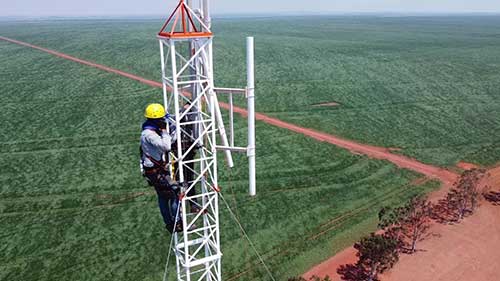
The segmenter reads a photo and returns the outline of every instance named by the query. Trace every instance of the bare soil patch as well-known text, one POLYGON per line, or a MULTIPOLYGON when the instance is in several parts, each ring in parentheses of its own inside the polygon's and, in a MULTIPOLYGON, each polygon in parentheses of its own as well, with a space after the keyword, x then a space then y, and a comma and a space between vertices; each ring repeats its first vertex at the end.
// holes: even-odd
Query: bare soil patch
POLYGON ((340 104, 336 102, 328 102, 324 103, 314 104, 311 106, 316 107, 332 107, 339 106, 340 104))
POLYGON ((412 181, 411 184, 415 186, 421 185, 429 181, 430 179, 427 177, 421 177, 419 178, 418 178, 412 181))
POLYGON ((457 162, 457 167, 464 170, 469 170, 477 168, 481 168, 477 165, 472 163, 463 162, 459 162, 458 164, 457 162))
POLYGON ((500 215, 500 207, 485 202, 474 215, 466 219, 460 224, 449 226, 434 224, 431 231, 435 237, 422 241, 419 245, 419 251, 413 255, 403 255, 398 264, 381 278, 382 281, 470 281, 474 280, 489 281, 499 281, 498 268, 500 257, 500 215))
POLYGON ((497 167, 492 169, 488 171, 488 176, 485 180, 485 184, 490 187, 490 189, 498 191, 500 191, 500 166, 497 167))
POLYGON ((337 254, 331 258, 316 266, 302 276, 307 280, 313 276, 323 277, 328 275, 334 281, 341 281, 340 277, 336 272, 337 268, 342 265, 347 264, 355 263, 357 260, 356 253, 357 251, 352 247, 350 247, 337 254))
MULTIPOLYGON (((474 215, 465 219, 462 223, 453 225, 446 225, 434 223, 430 229, 431 237, 419 243, 417 254, 411 255, 402 255, 400 260, 392 270, 382 276, 382 281, 482 281, 500 281, 497 269, 500 258, 500 204, 496 200, 500 198, 500 166, 488 171, 488 175, 482 183, 483 191, 488 191, 492 200, 483 200, 480 207, 474 215)), ((314 275, 321 276, 329 275, 333 281, 341 281, 340 276, 335 272, 340 265, 356 262, 356 250, 351 247, 309 270, 304 276, 309 278, 314 275)), ((435 199, 442 198, 434 195, 435 199)))

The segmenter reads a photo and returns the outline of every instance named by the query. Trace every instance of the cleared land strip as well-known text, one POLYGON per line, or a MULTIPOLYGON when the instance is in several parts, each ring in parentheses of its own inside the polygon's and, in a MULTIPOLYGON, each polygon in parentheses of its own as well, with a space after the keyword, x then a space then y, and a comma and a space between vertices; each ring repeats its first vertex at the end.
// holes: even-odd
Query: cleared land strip
MULTIPOLYGON (((399 167, 409 169, 425 175, 430 178, 440 179, 446 186, 450 186, 457 178, 457 174, 448 170, 422 163, 414 159, 400 155, 394 154, 385 148, 367 145, 340 138, 336 136, 311 129, 298 126, 269 116, 262 113, 256 113, 256 119, 269 124, 296 132, 320 141, 330 143, 346 149, 352 152, 366 155, 373 158, 387 160, 395 164, 399 167)), ((20 41, 0 36, 0 39, 5 41, 39 50, 59 57, 123 76, 153 87, 161 88, 162 84, 159 82, 143 78, 142 77, 99 64, 81 59, 62 53, 20 41)), ((247 111, 240 107, 234 107, 234 111, 243 116, 247 116, 247 111)), ((229 104, 220 102, 220 106, 225 109, 229 109, 229 104)))

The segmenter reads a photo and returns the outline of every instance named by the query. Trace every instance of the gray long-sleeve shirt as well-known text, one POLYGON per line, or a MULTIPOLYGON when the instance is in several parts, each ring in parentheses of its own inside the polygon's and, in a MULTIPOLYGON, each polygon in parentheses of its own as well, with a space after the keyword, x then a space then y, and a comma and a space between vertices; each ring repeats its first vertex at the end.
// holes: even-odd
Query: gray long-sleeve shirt
POLYGON ((154 163, 147 156, 151 157, 157 161, 164 161, 163 157, 166 152, 171 150, 172 138, 168 135, 166 131, 163 131, 162 136, 158 135, 155 131, 146 129, 142 131, 141 136, 141 145, 143 153, 143 165, 148 168, 154 166, 154 163))

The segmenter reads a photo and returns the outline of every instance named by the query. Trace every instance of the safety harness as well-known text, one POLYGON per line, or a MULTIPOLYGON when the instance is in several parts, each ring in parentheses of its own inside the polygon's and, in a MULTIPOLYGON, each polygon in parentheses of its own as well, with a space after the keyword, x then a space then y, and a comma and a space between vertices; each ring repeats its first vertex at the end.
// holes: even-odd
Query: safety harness
MULTIPOLYGON (((161 161, 155 159, 150 155, 144 152, 141 145, 139 149, 140 151, 140 164, 141 174, 145 177, 148 175, 164 173, 168 172, 167 166, 167 162, 162 160, 159 160, 161 161), (144 161, 146 158, 152 162, 153 163, 153 167, 147 167, 144 165, 144 161)), ((154 133, 158 133, 158 128, 155 126, 151 124, 145 123, 143 126, 143 131, 146 130, 150 130, 156 132, 154 133)))
POLYGON ((151 156, 145 153, 144 152, 140 146, 140 164, 141 172, 143 176, 168 171, 166 165, 168 164, 164 161, 159 161, 155 159, 151 156), (150 160, 154 165, 153 167, 145 167, 144 162, 144 158, 146 158, 150 160))

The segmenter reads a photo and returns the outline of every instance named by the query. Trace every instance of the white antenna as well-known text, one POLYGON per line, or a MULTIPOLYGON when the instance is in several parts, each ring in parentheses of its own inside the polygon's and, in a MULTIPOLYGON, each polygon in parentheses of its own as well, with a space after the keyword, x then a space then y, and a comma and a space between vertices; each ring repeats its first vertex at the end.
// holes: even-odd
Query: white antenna
POLYGON ((177 280, 194 280, 221 281, 221 256, 219 226, 219 195, 217 157, 217 149, 224 152, 228 167, 233 167, 232 152, 241 152, 247 154, 249 161, 249 192, 253 197, 256 193, 255 174, 255 128, 253 38, 247 38, 247 87, 242 89, 230 88, 214 88, 213 55, 211 24, 209 0, 179 0, 177 7, 159 32, 158 37, 160 44, 163 90, 165 107, 170 115, 170 121, 175 124, 177 140, 175 152, 170 158, 172 176, 179 182, 185 183, 180 201, 180 214, 184 231, 173 234, 177 271, 177 280), (243 94, 247 97, 248 123, 248 143, 246 147, 238 147, 234 145, 234 115, 233 94, 243 94), (229 94, 229 141, 226 133, 217 93, 229 94), (189 147, 183 147, 181 141, 184 133, 193 130, 189 147), (202 212, 194 213, 188 212, 191 206, 199 207, 202 212), (196 117, 189 119, 184 118, 189 114, 196 117), (217 133, 222 144, 217 144, 217 133))
POLYGON ((247 154, 249 159, 249 192, 252 197, 256 195, 255 155, 255 104, 254 87, 255 89, 254 80, 254 41, 253 37, 248 37, 247 40, 247 92, 248 106, 247 104, 248 112, 248 150, 247 154))

